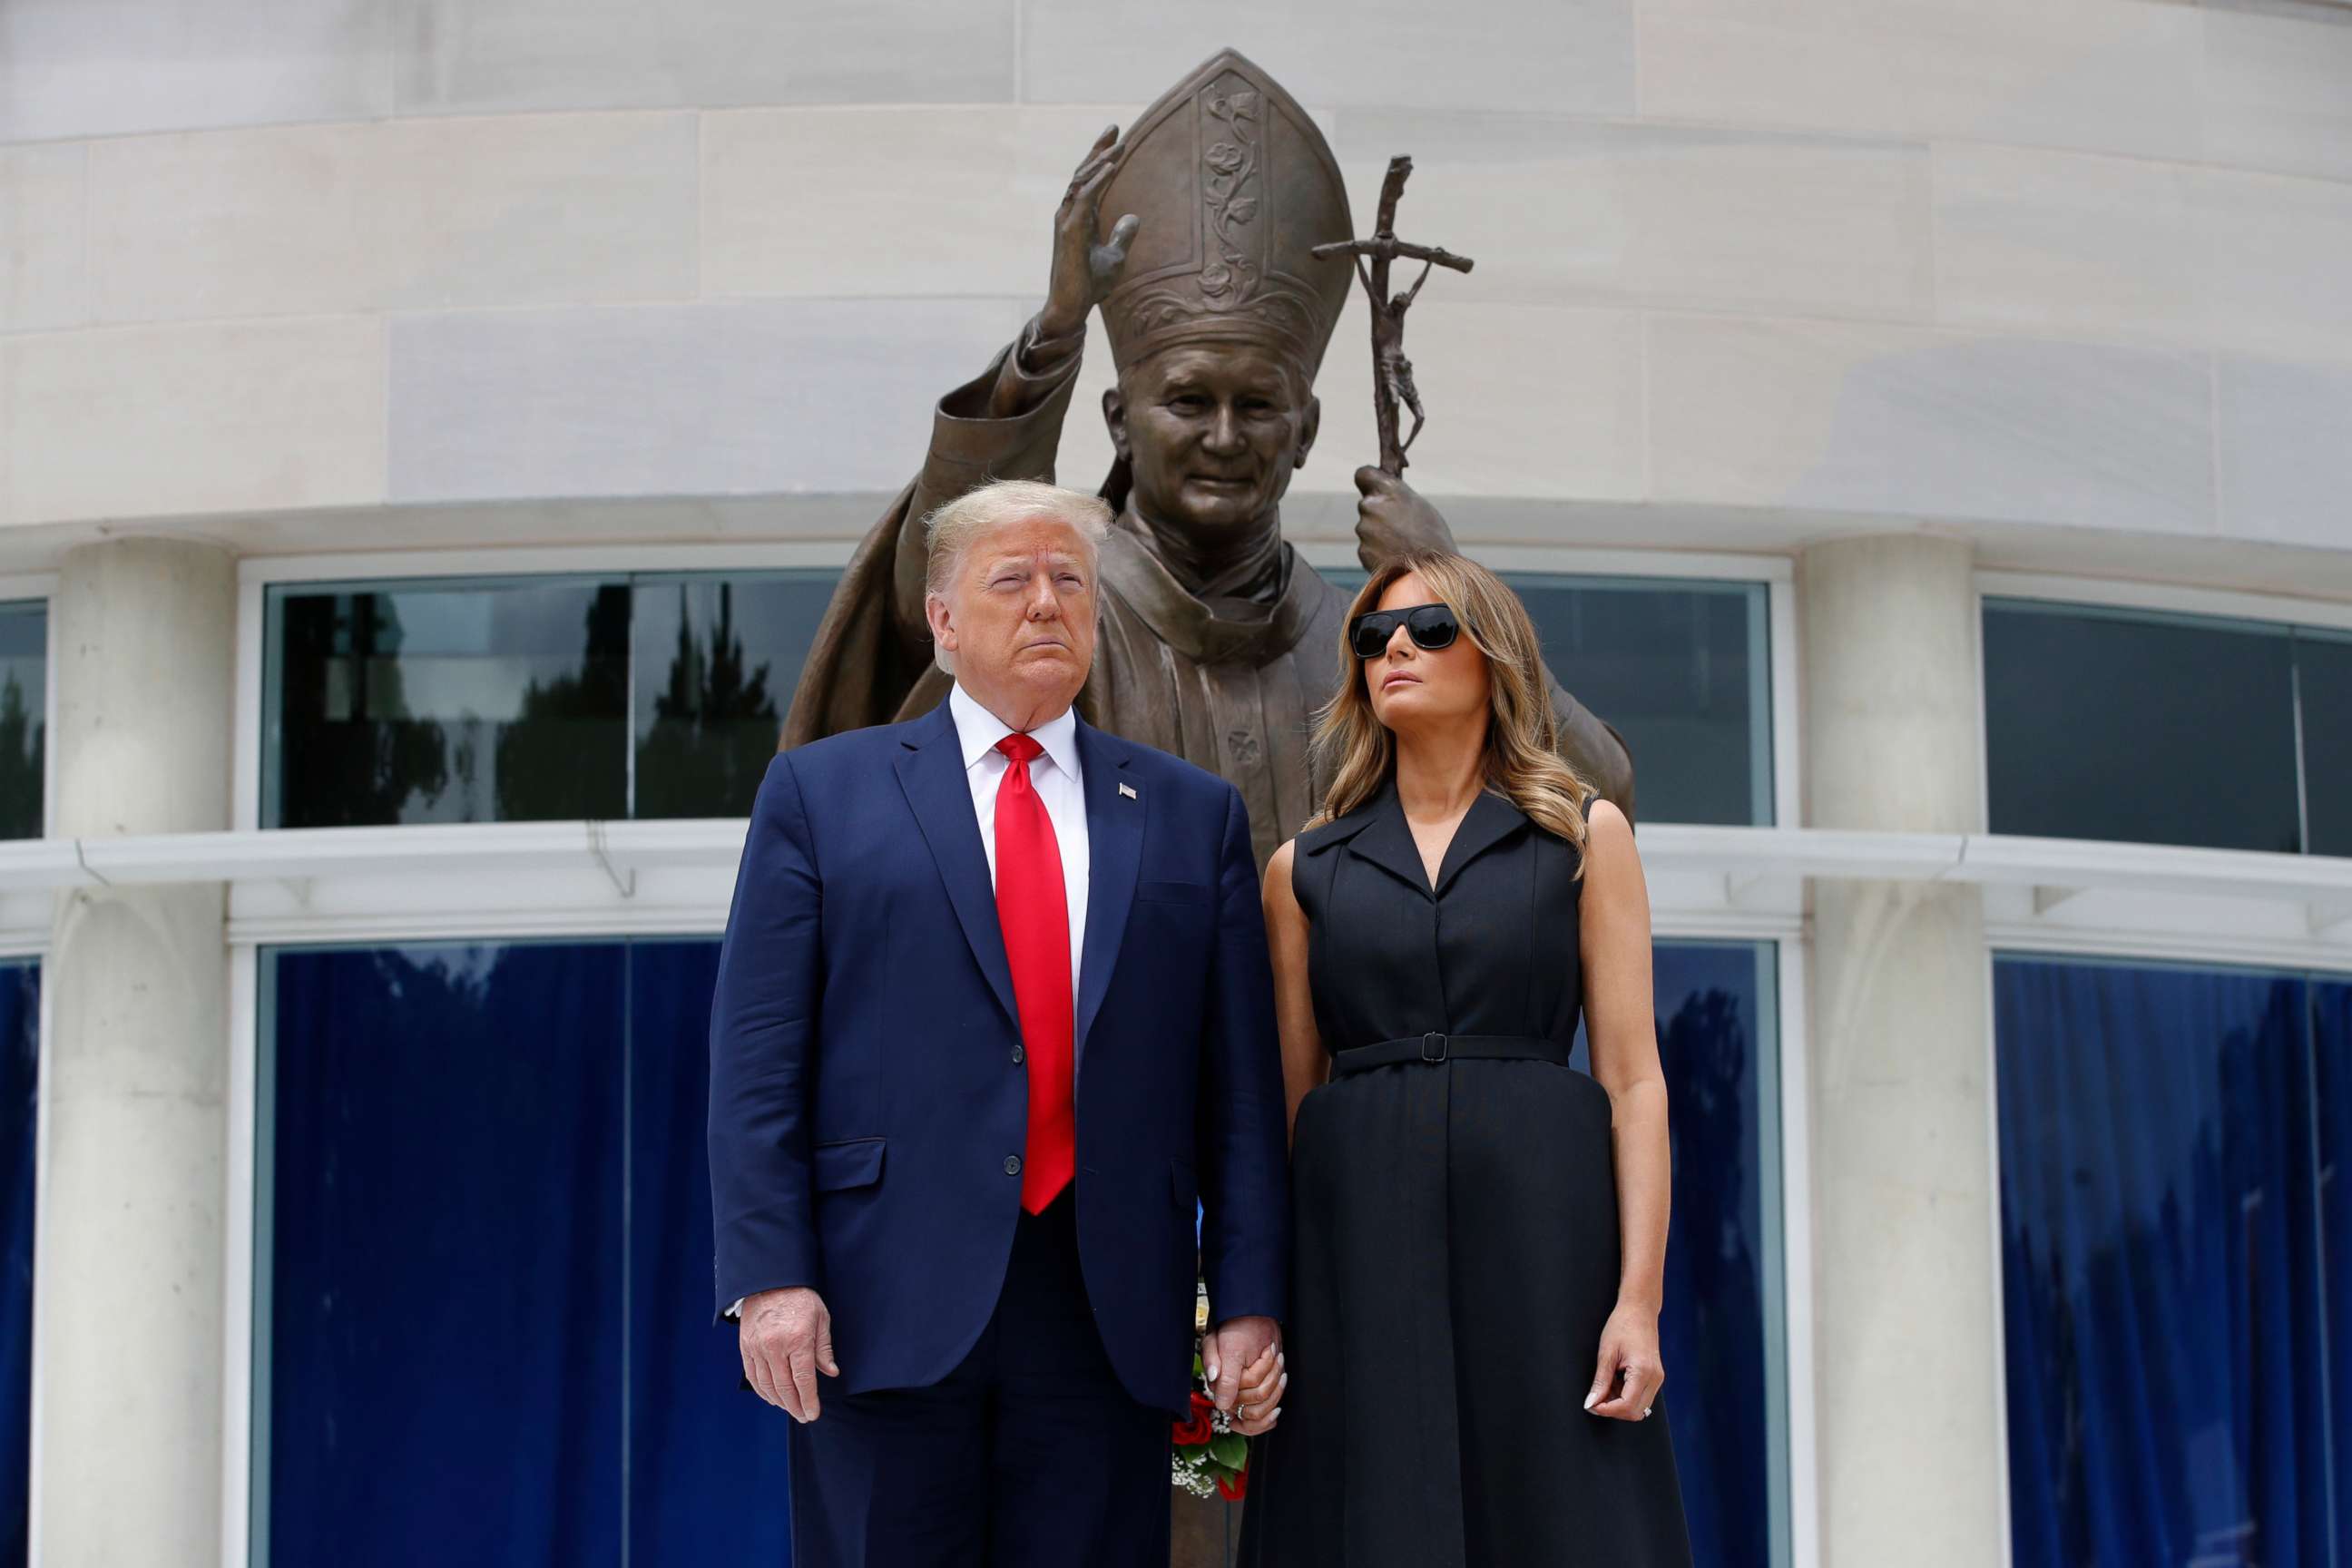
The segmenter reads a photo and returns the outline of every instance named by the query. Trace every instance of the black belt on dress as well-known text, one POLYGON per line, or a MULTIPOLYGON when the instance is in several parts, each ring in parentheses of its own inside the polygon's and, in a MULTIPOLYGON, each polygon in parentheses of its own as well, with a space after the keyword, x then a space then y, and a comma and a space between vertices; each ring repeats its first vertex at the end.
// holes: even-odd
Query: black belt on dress
POLYGON ((1454 1058, 1542 1060, 1564 1067, 1570 1065, 1573 1047, 1549 1038, 1478 1035, 1448 1035, 1433 1032, 1416 1037, 1400 1037, 1366 1046, 1343 1048, 1333 1055, 1329 1072, 1333 1078, 1388 1066, 1415 1063, 1440 1064, 1454 1058))

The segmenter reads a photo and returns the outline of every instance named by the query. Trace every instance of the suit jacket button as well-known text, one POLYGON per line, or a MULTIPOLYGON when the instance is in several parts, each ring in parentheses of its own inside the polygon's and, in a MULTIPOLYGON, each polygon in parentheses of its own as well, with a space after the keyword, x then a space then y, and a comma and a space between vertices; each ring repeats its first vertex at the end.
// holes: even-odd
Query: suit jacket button
POLYGON ((1018 1156, 1007 1156, 1003 1163, 1004 1173, 1010 1176, 1019 1174, 1022 1168, 1022 1162, 1018 1156))
POLYGON ((1012 1048, 1011 1055, 1012 1062, 1016 1065, 1022 1064, 1024 1059, 1024 1053, 1023 1047, 1017 1044, 1012 1048))

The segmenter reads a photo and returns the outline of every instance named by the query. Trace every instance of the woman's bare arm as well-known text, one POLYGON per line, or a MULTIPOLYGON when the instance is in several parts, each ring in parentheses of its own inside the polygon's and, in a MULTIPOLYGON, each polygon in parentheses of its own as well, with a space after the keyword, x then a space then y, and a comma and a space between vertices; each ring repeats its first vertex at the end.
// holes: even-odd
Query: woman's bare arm
POLYGON ((1291 877, 1296 840, 1283 843, 1270 861, 1265 877, 1263 900, 1274 977, 1276 1013, 1280 1041, 1288 1119, 1294 1128, 1299 1104, 1309 1091, 1327 1081, 1329 1062, 1315 1022, 1307 968, 1308 921, 1294 893, 1291 877))
POLYGON ((1584 1016, 1594 1077, 1610 1095, 1622 1250, 1618 1307, 1604 1342, 1595 1392, 1604 1394, 1622 1370, 1626 1386, 1618 1397, 1591 1406, 1597 1413, 1638 1419, 1664 1380, 1656 1349, 1655 1321, 1662 1304, 1671 1187, 1666 1089, 1655 1036, 1650 910, 1645 881, 1630 822, 1612 803, 1597 798, 1590 808, 1580 933, 1584 1016))

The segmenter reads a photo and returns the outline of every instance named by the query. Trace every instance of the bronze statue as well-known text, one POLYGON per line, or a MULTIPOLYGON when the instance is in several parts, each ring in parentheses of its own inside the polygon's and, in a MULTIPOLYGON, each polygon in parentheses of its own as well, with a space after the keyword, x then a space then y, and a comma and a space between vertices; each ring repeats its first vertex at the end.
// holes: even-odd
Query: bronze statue
MULTIPOLYGON (((1314 377, 1350 289, 1350 262, 1315 247, 1355 245, 1344 183, 1324 136, 1295 100, 1259 68, 1230 49, 1208 60, 1145 111, 1124 141, 1108 128, 1077 167, 1056 216, 1049 289, 1043 308, 982 374, 941 398, 923 468, 858 547, 819 629, 783 730, 782 746, 924 712, 945 697, 950 679, 935 666, 923 609, 924 519, 934 507, 990 479, 1051 479, 1091 310, 1101 309, 1118 376, 1103 405, 1117 458, 1100 491, 1118 515, 1101 558, 1103 626, 1092 674, 1077 703, 1087 721, 1223 774, 1242 790, 1261 865, 1318 810, 1328 781, 1314 770, 1307 744, 1313 713, 1342 679, 1341 633, 1350 592, 1320 577, 1282 538, 1278 502, 1318 432, 1314 377)), ((1358 470, 1360 555, 1368 564, 1410 548, 1454 548, 1444 519, 1398 478, 1369 466, 1358 470)), ((1552 681, 1570 763, 1632 816, 1633 769, 1622 738, 1552 681)))
POLYGON ((1467 274, 1475 261, 1444 250, 1398 240, 1394 231, 1395 212, 1413 165, 1409 155, 1392 157, 1382 184, 1374 235, 1370 239, 1318 244, 1310 253, 1318 258, 1345 255, 1353 258, 1367 296, 1370 316, 1376 424, 1381 451, 1379 467, 1391 476, 1402 478, 1410 447, 1427 420, 1403 347, 1404 317, 1435 267, 1442 266, 1467 274), (1423 261, 1422 271, 1408 290, 1391 296, 1388 288, 1391 266, 1400 258, 1423 261), (1412 428, 1400 436, 1400 406, 1413 416, 1412 428))

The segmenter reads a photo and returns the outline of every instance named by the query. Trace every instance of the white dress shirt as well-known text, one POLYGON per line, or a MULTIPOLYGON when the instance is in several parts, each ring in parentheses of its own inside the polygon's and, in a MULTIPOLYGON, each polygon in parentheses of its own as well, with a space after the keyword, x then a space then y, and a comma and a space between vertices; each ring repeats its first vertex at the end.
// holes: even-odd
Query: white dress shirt
MULTIPOLYGON (((1067 909, 1074 1005, 1077 990, 1087 904, 1089 856, 1081 767, 1076 746, 1075 710, 1066 711, 1029 732, 1044 752, 1028 764, 1032 785, 1045 808, 1055 839, 1062 868, 1067 909)), ((992 888, 996 879, 995 806, 999 788, 1012 761, 995 747, 1013 730, 964 691, 960 683, 951 688, 948 701, 955 722, 992 888)))
MULTIPOLYGON (((1029 732, 1044 751, 1028 763, 1032 785, 1045 806, 1055 835, 1063 874, 1067 910, 1074 1014, 1081 970, 1088 895, 1089 849, 1081 765, 1076 744, 1076 714, 1073 708, 1029 732)), ((1011 759, 995 747, 1013 729, 966 693, 959 682, 951 688, 948 702, 956 731, 992 887, 996 879, 995 805, 998 790, 1011 766, 1011 759)), ((740 1317, 743 1298, 730 1308, 730 1316, 740 1317)))

